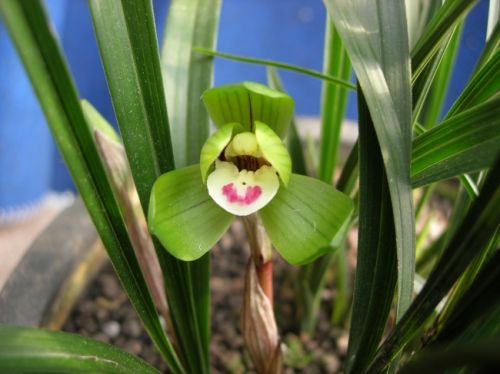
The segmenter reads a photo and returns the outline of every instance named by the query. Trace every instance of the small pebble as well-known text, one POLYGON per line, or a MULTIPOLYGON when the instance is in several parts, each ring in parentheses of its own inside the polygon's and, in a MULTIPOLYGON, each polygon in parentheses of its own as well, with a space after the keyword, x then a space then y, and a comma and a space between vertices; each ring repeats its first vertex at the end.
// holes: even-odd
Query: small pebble
POLYGON ((108 298, 112 299, 119 295, 121 291, 121 288, 117 280, 113 275, 109 274, 106 274, 101 277, 100 281, 102 288, 103 295, 108 298))
POLYGON ((156 361, 158 357, 158 355, 156 352, 149 348, 145 348, 141 354, 142 356, 147 362, 152 363, 156 361))
POLYGON ((98 333, 92 336, 93 339, 106 343, 108 343, 110 342, 110 338, 108 336, 101 332, 98 333))
POLYGON ((142 328, 137 320, 129 319, 123 325, 123 333, 131 337, 132 337, 136 338, 140 336, 142 332, 142 328))
POLYGON ((109 311, 105 309, 101 308, 99 308, 96 312, 96 316, 99 321, 104 321, 108 320, 109 316, 109 311))
POLYGON ((78 334, 83 336, 88 337, 92 335, 90 334, 89 333, 89 332, 84 329, 80 328, 77 331, 78 334))
POLYGON ((79 310, 82 314, 86 315, 90 315, 95 311, 96 307, 96 306, 93 300, 84 300, 79 306, 79 310))
POLYGON ((113 345, 117 347, 123 348, 127 342, 128 339, 122 335, 120 335, 113 341, 113 345))
POLYGON ((91 334, 97 331, 98 327, 97 323, 96 323, 92 317, 93 316, 79 315, 75 320, 77 326, 78 326, 87 332, 91 334))
POLYGON ((134 340, 127 342, 125 345, 124 350, 131 354, 136 355, 138 355, 142 350, 142 345, 140 341, 136 340, 134 340))
POLYGON ((134 309, 129 307, 128 303, 124 303, 118 308, 113 311, 113 318, 119 321, 124 321, 128 319, 135 318, 136 318, 135 310, 134 309))
POLYGON ((234 237, 236 243, 245 243, 246 239, 246 235, 243 223, 239 220, 235 220, 233 223, 231 231, 234 237))
POLYGON ((348 340, 348 336, 347 332, 343 332, 337 341, 337 346, 340 354, 345 356, 347 352, 348 340))
POLYGON ((322 358, 322 361, 325 368, 326 372, 331 373, 335 373, 339 372, 340 367, 340 363, 338 357, 332 354, 324 354, 322 358))
POLYGON ((102 331, 110 338, 117 338, 120 333, 121 328, 119 323, 116 321, 111 321, 104 323, 102 327, 102 331))
POLYGON ((220 241, 220 246, 224 249, 226 250, 231 248, 233 244, 233 240, 231 236, 227 234, 223 236, 220 241))

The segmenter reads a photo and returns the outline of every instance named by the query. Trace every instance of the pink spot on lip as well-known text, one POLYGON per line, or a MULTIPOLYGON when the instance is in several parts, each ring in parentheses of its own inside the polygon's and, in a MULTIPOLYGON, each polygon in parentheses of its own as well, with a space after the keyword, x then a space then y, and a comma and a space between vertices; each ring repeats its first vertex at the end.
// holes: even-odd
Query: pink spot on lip
POLYGON ((245 193, 245 196, 240 196, 235 188, 233 182, 222 187, 222 192, 224 196, 226 196, 227 200, 231 203, 237 203, 247 205, 249 205, 256 201, 262 193, 262 189, 258 186, 248 186, 245 193))

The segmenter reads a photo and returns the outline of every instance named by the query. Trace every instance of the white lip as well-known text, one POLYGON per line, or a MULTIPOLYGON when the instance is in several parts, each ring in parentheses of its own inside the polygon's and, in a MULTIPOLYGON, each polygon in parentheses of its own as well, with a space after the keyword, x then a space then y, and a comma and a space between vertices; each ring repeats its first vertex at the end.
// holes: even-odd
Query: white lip
POLYGON ((229 162, 216 160, 216 169, 208 176, 207 183, 208 193, 217 204, 230 213, 239 216, 247 216, 259 210, 269 203, 276 194, 279 188, 279 179, 274 168, 270 166, 264 165, 254 172, 245 170, 239 171, 235 165, 229 162))

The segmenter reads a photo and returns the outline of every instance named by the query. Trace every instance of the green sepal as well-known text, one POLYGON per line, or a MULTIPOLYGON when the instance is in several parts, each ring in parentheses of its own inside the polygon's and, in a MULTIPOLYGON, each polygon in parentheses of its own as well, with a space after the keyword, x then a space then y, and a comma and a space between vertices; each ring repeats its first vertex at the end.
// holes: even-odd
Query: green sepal
POLYGON ((282 141, 270 127, 263 123, 255 120, 255 135, 261 152, 266 160, 270 162, 273 167, 278 173, 284 185, 287 186, 290 179, 291 171, 291 159, 288 151, 282 141))
POLYGON ((200 156, 200 167, 203 183, 206 183, 207 174, 211 166, 215 161, 230 141, 234 135, 244 131, 242 126, 237 123, 229 123, 221 127, 212 135, 207 139, 202 148, 200 156))
POLYGON ((265 123, 275 131, 277 135, 282 138, 285 136, 293 114, 294 102, 288 95, 257 83, 251 82, 244 82, 239 84, 222 86, 210 89, 204 92, 202 96, 203 101, 216 127, 218 128, 228 123, 234 122, 241 123, 246 131, 253 132, 253 121, 260 121, 265 123))
POLYGON ((191 261, 199 258, 212 248, 229 227, 235 217, 218 206, 209 196, 206 187, 202 182, 198 164, 191 166, 175 170, 162 175, 157 179, 152 188, 148 214, 148 224, 150 232, 157 237, 170 254, 183 261, 191 261))
POLYGON ((331 250, 330 244, 345 225, 352 213, 354 205, 351 199, 346 195, 327 184, 314 178, 302 176, 297 174, 292 174, 288 188, 281 188, 273 200, 265 207, 259 211, 263 224, 270 239, 275 248, 286 261, 293 265, 301 265, 312 261, 327 252, 331 250))

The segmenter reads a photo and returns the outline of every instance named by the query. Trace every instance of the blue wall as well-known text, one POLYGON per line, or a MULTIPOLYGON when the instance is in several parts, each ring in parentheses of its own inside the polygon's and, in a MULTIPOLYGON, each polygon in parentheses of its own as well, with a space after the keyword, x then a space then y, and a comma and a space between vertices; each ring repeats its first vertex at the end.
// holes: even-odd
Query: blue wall
MULTIPOLYGON (((0 23, 0 67, 3 78, 0 85, 0 210, 34 202, 50 189, 60 191, 73 188, 63 163, 51 140, 42 115, 4 29, 0 23)), ((322 65, 323 32, 325 21, 325 10, 320 0, 226 0, 223 4, 219 34, 218 49, 225 52, 282 61, 320 70, 322 65)), ((91 101, 111 123, 115 122, 85 0, 46 0, 51 17, 61 38, 62 44, 81 96, 91 101)), ((446 108, 450 106, 466 83, 484 43, 488 4, 488 0, 481 0, 468 17, 449 96, 446 102, 446 108)), ((295 101, 298 115, 317 116, 319 111, 320 81, 288 72, 282 72, 283 82, 295 101)), ((246 80, 265 82, 265 68, 217 59, 215 73, 215 85, 246 80)), ((155 0, 154 4, 160 38, 163 31, 168 4, 168 0, 155 0)), ((356 119, 356 98, 351 94, 348 106, 348 118, 356 119)))
MULTIPOLYGON (((40 200, 52 186, 52 139, 37 101, 32 92, 31 86, 17 57, 16 53, 3 25, 0 22, 0 180, 0 217, 14 209, 26 207, 40 200)), ((51 15, 53 24, 58 33, 62 32, 65 8, 63 3, 57 5, 54 0, 47 3, 51 15)))

